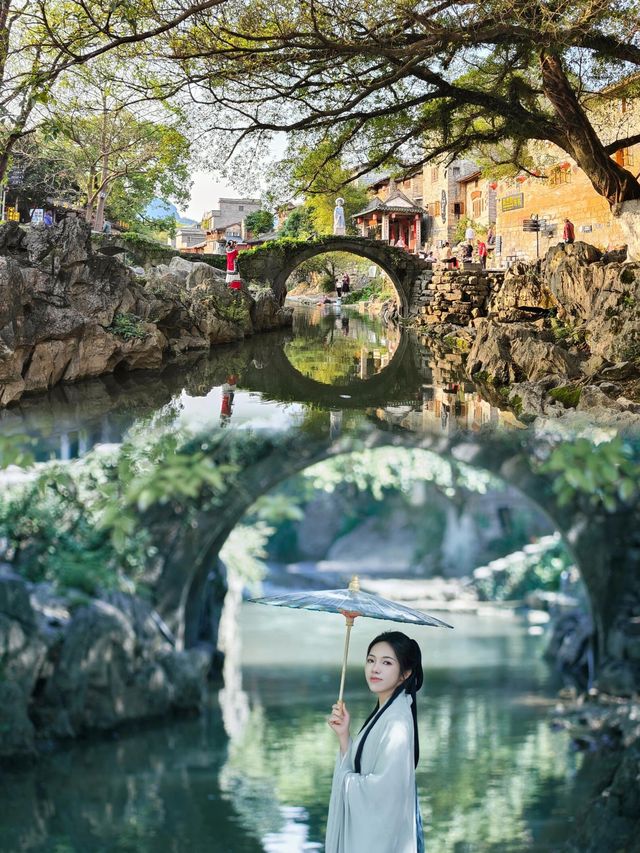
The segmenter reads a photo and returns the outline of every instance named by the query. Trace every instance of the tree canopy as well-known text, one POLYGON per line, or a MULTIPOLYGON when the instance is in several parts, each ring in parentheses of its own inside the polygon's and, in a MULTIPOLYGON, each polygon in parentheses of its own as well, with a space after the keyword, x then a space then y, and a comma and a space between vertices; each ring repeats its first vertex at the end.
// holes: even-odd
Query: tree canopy
POLYGON ((610 155, 640 140, 640 135, 615 117, 619 99, 637 93, 640 58, 638 0, 578 0, 572 3, 523 0, 475 0, 461 5, 451 0, 433 3, 411 0, 390 4, 377 0, 306 0, 300 3, 242 0, 222 6, 206 25, 185 38, 172 40, 172 50, 202 100, 216 109, 209 129, 234 135, 235 145, 251 136, 288 132, 310 150, 320 145, 325 153, 320 168, 341 152, 358 167, 349 178, 383 167, 401 171, 439 157, 451 157, 480 148, 502 150, 518 163, 531 139, 551 143, 571 156, 587 174, 596 190, 613 204, 640 197, 640 182, 610 155))
POLYGON ((263 209, 249 213, 245 219, 245 226, 252 234, 257 235, 268 233, 273 230, 274 224, 274 214, 266 210, 263 209))
MULTIPOLYGON (((41 108, 57 98, 56 85, 65 74, 105 56, 117 53, 120 57, 141 58, 142 46, 167 35, 177 28, 186 29, 190 22, 202 22, 204 15, 226 0, 93 0, 90 4, 82 0, 0 0, 0 179, 4 176, 13 148, 18 141, 38 127, 42 118, 41 108)), ((147 79, 150 75, 142 74, 136 84, 138 90, 153 90, 152 94, 158 95, 157 81, 147 79)), ((161 93, 166 96, 176 89, 170 77, 163 85, 161 93)))

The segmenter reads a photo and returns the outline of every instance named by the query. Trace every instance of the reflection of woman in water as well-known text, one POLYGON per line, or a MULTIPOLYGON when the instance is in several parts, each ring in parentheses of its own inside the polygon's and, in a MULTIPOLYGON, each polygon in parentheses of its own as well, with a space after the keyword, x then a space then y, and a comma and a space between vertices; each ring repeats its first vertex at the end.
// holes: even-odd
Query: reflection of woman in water
POLYGON ((227 425, 231 417, 233 408, 233 404, 236 388, 237 376, 231 373, 221 387, 222 393, 222 399, 220 415, 220 424, 222 428, 227 425))
POLYGON ((416 694, 423 682, 420 648, 416 642, 402 633, 393 631, 381 634, 372 641, 368 648, 365 666, 365 676, 370 690, 377 698, 377 704, 353 741, 349 732, 350 716, 344 704, 335 704, 328 722, 339 740, 340 748, 334 773, 326 837, 326 853, 424 853, 424 844, 421 819, 417 801, 415 770, 419 755, 417 723, 416 694))

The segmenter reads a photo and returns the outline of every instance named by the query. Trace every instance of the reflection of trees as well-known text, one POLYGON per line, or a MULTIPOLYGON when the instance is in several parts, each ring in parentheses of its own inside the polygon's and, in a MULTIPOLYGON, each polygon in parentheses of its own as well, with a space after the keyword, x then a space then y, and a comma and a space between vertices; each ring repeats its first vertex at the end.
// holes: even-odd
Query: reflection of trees
POLYGON ((303 375, 326 385, 344 385, 358 378, 365 379, 387 366, 397 348, 400 337, 400 330, 392 327, 386 328, 372 317, 349 315, 348 333, 342 330, 341 316, 331 313, 322 318, 316 312, 312 315, 300 315, 294 324, 295 338, 285 345, 285 353, 291 365, 303 375))
POLYGON ((531 840, 532 827, 528 824, 549 818, 545 811, 535 812, 531 804, 552 789, 556 806, 573 770, 565 736, 550 729, 547 719, 541 718, 533 723, 513 708, 511 695, 490 695, 470 692, 460 697, 451 695, 433 705, 423 721, 421 736, 426 767, 418 776, 423 810, 428 826, 427 845, 437 850, 455 850, 457 843, 470 842, 474 851, 491 849, 490 845, 524 843, 531 840))
MULTIPOLYGON (((418 775, 422 809, 427 827, 427 848, 444 853, 458 849, 455 845, 466 842, 473 851, 507 849, 525 849, 538 829, 538 824, 549 819, 544 803, 550 795, 560 813, 573 768, 565 734, 551 731, 543 712, 532 721, 533 712, 514 709, 512 692, 489 689, 452 690, 421 701, 422 757, 418 775)), ((312 840, 322 841, 336 750, 335 740, 322 715, 305 704, 278 701, 267 706, 254 705, 245 734, 230 747, 229 759, 221 775, 221 788, 233 791, 233 808, 262 832, 268 825, 267 816, 273 813, 274 805, 303 807, 308 814, 312 840)), ((357 721, 370 710, 367 697, 352 701, 352 713, 357 721)), ((280 690, 292 689, 283 683, 280 690)))
POLYGON ((224 757, 225 734, 218 713, 213 712, 202 720, 181 722, 173 725, 122 736, 120 740, 91 743, 45 759, 28 773, 0 776, 0 819, 2 823, 1 850, 13 853, 84 853, 107 850, 111 853, 181 853, 185 850, 212 853, 262 853, 262 845, 243 830, 243 825, 217 784, 219 769, 224 757), (4 812, 10 802, 11 813, 4 812))

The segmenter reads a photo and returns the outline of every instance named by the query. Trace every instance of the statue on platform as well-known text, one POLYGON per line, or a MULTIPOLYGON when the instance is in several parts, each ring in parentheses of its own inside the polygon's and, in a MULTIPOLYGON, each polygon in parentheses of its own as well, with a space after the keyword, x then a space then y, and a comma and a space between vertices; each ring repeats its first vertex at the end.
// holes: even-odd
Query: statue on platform
POLYGON ((335 202, 334 213, 334 224, 333 233, 337 236, 345 236, 346 231, 345 227, 344 202, 344 198, 337 198, 335 202))

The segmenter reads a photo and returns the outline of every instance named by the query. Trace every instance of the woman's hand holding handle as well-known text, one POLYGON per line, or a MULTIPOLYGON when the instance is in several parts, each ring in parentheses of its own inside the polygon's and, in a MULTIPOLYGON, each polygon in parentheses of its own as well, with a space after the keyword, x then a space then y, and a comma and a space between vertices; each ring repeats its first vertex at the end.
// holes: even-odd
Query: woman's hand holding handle
POLYGON ((328 721, 329 726, 332 728, 339 740, 342 755, 346 754, 349 745, 350 731, 349 733, 350 716, 348 711, 344 702, 337 701, 332 707, 332 711, 328 721))

